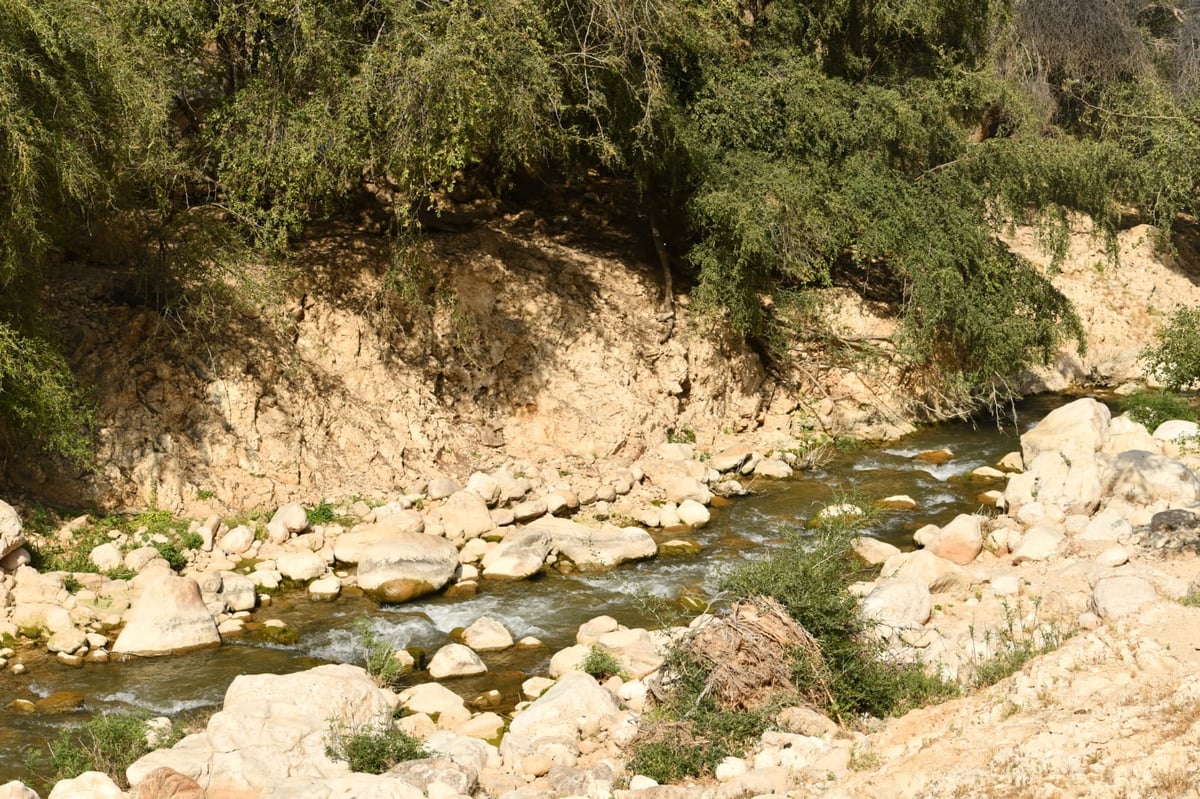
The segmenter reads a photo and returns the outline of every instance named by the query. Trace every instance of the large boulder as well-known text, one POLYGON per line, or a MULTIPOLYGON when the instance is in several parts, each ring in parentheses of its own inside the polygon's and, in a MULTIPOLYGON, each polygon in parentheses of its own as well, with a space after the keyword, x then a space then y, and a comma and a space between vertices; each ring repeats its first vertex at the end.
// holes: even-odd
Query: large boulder
POLYGON ((357 579, 360 588, 370 596, 380 602, 399 603, 438 591, 450 582, 459 566, 458 549, 447 539, 422 533, 398 533, 375 541, 359 554, 357 579))
POLYGON ((1157 601, 1158 595, 1153 585, 1141 576, 1124 573, 1106 576, 1095 583, 1089 605, 1090 609, 1103 619, 1112 619, 1124 617, 1139 611, 1143 606, 1157 601))
POLYGON ((477 494, 468 490, 459 490, 450 495, 443 506, 438 511, 444 533, 448 539, 469 539, 479 537, 495 528, 486 501, 477 494))
POLYGON ((400 704, 412 714, 426 714, 437 719, 438 725, 444 729, 452 729, 468 721, 471 714, 464 701, 459 695, 437 683, 432 682, 419 684, 408 688, 399 694, 400 704))
MULTIPOLYGON (((334 780, 348 776, 349 766, 326 755, 326 745, 331 728, 365 729, 391 718, 395 705, 395 695, 378 687, 362 668, 345 664, 320 666, 303 672, 286 675, 265 674, 236 676, 226 693, 222 710, 212 716, 204 733, 187 736, 172 748, 157 750, 136 761, 126 772, 130 783, 137 786, 159 767, 169 766, 195 780, 212 796, 260 796, 270 788, 285 786, 293 780, 334 780)), ((307 796, 330 795, 314 787, 307 796)))
POLYGON ((861 612, 866 619, 876 625, 876 631, 883 637, 899 631, 921 628, 928 622, 932 612, 932 598, 929 588, 922 582, 912 579, 901 579, 881 583, 864 598, 861 604, 861 612))
POLYGON ((301 532, 309 527, 307 510, 300 503, 292 502, 284 505, 277 509, 271 520, 267 524, 267 529, 269 540, 274 543, 282 543, 293 535, 301 532))
POLYGON ((129 613, 127 624, 118 637, 112 650, 116 654, 152 656, 220 645, 220 638, 215 621, 204 603, 199 586, 192 577, 180 577, 165 573, 145 586, 129 613))
POLYGON ((960 592, 968 590, 972 582, 970 574, 960 566, 927 550, 923 549, 908 553, 901 553, 888 559, 883 565, 880 577, 902 581, 908 580, 918 582, 926 586, 931 593, 943 593, 960 592))
POLYGON ((702 477, 708 468, 701 464, 684 460, 667 460, 654 458, 643 462, 643 468, 647 479, 665 494, 666 500, 677 504, 691 499, 706 505, 712 501, 712 495, 702 477))
POLYGON ((349 564, 357 564, 365 552, 380 542, 385 542, 396 536, 406 533, 421 533, 424 527, 424 521, 420 514, 413 511, 402 511, 387 514, 375 522, 357 525, 348 532, 338 536, 333 545, 334 556, 337 562, 349 564))
POLYGON ((306 582, 321 576, 325 572, 326 564, 322 557, 315 552, 309 551, 282 553, 275 558, 276 568, 285 579, 297 582, 306 582))
POLYGON ((1107 462, 1102 473, 1102 484, 1105 495, 1121 499, 1134 504, 1148 505, 1160 501, 1170 504, 1190 504, 1200 499, 1200 481, 1188 467, 1181 463, 1156 453, 1142 450, 1132 450, 1121 453, 1107 462))
POLYGON ((13 507, 4 501, 0 501, 0 558, 5 556, 21 547, 24 542, 23 525, 19 516, 13 507))
POLYGON ((593 677, 582 672, 572 672, 563 675, 555 685, 513 718, 508 731, 501 742, 500 751, 507 765, 515 766, 524 758, 535 754, 545 756, 558 765, 573 766, 578 758, 582 729, 602 729, 610 726, 620 711, 616 698, 597 683, 593 677))
POLYGON ((1106 440, 1111 414, 1107 407, 1093 399, 1084 398, 1056 409, 1021 437, 1022 457, 1026 471, 1011 478, 1004 494, 1005 503, 1011 514, 1035 499, 1043 503, 1056 505, 1068 513, 1090 513, 1098 506, 1101 496, 1101 475, 1097 455, 1106 440))
POLYGON ((505 536, 498 546, 486 553, 482 558, 483 576, 488 578, 517 580, 526 578, 538 572, 542 567, 553 545, 550 534, 544 529, 531 528, 512 532, 505 536))
POLYGON ((249 576, 229 571, 223 571, 219 572, 220 580, 220 589, 218 593, 218 597, 229 612, 251 610, 257 605, 257 587, 254 582, 249 576))
POLYGON ((566 519, 546 518, 537 522, 537 527, 548 532, 559 554, 573 562, 579 568, 584 570, 608 568, 625 562, 649 558, 657 555, 657 545, 646 531, 637 527, 617 527, 608 523, 597 526, 583 525, 566 519))
POLYGON ((1135 421, 1127 414, 1123 414, 1111 419, 1102 452, 1109 455, 1116 455, 1129 450, 1143 450, 1158 451, 1159 447, 1155 440, 1142 424, 1135 421))

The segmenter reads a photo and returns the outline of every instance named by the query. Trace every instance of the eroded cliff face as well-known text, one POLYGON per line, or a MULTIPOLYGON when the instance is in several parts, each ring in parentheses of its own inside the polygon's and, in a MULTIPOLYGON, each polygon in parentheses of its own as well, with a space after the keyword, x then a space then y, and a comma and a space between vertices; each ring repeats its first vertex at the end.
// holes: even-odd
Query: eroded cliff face
POLYGON ((74 356, 83 379, 95 392, 100 423, 97 473, 77 476, 56 474, 49 463, 26 460, 13 476, 61 499, 196 510, 205 503, 244 508, 274 505, 289 499, 391 494, 435 474, 455 474, 513 459, 549 464, 635 458, 674 428, 745 430, 759 426, 770 391, 759 358, 739 343, 696 327, 681 307, 674 319, 664 319, 656 275, 631 241, 601 255, 497 223, 468 233, 433 236, 422 254, 429 268, 440 270, 438 294, 405 300, 405 291, 391 289, 383 241, 352 233, 333 233, 306 243, 295 259, 296 293, 253 316, 231 313, 215 333, 183 335, 156 310, 119 304, 103 284, 72 302, 68 323, 80 344, 74 356))
MULTIPOLYGON (((101 276, 58 300, 59 322, 77 344, 74 362, 98 401, 99 447, 95 473, 74 474, 43 458, 9 458, 9 479, 47 498, 81 505, 162 507, 192 513, 273 506, 292 500, 392 495, 431 477, 516 462, 579 472, 632 461, 673 431, 690 430, 710 452, 735 441, 775 447, 822 431, 888 439, 910 431, 914 420, 946 411, 912 374, 891 359, 886 341, 897 325, 893 309, 864 301, 846 289, 829 289, 820 299, 835 332, 852 345, 878 347, 876 357, 840 361, 819 349, 798 350, 788 373, 769 375, 758 355, 714 321, 691 314, 685 296, 677 297, 673 315, 664 312, 661 276, 650 244, 611 230, 585 238, 529 220, 528 213, 493 219, 468 231, 430 236, 411 274, 436 275, 437 280, 406 280, 390 270, 384 240, 354 231, 330 231, 307 240, 293 259, 294 287, 251 314, 230 309, 213 332, 184 331, 157 309, 126 304, 101 276)), ((1076 303, 1089 331, 1087 356, 1068 350, 1030 385, 1051 389, 1084 382, 1118 382, 1140 376, 1135 354, 1150 340, 1157 323, 1176 304, 1200 301, 1187 253, 1160 259, 1143 227, 1123 234, 1120 266, 1102 266, 1102 253, 1084 230, 1055 281, 1076 303)), ((1019 232, 1013 246, 1036 257, 1031 233, 1019 232)))

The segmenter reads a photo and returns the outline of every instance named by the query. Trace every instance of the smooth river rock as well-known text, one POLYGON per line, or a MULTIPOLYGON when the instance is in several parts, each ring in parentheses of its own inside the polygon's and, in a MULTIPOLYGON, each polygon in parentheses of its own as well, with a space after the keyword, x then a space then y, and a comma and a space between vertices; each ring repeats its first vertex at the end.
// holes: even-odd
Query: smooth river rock
POLYGON ((543 529, 531 528, 509 533, 495 548, 485 553, 482 559, 483 576, 487 578, 517 580, 524 579, 538 572, 542 567, 553 545, 550 533, 543 529))
POLYGON ((595 526, 583 525, 567 519, 545 518, 537 522, 536 527, 547 531, 559 553, 583 570, 608 568, 625 562, 653 557, 657 552, 657 545, 645 530, 635 527, 620 528, 610 524, 595 526))
POLYGON ((215 621, 203 601, 199 586, 193 578, 164 574, 144 588, 129 613, 127 623, 113 646, 113 653, 148 656, 161 655, 221 644, 215 621))
POLYGON ((487 672, 487 667, 475 652, 465 645, 454 643, 440 647, 428 664, 429 675, 435 679, 475 675, 487 672))
POLYGON ((536 754, 547 756, 554 764, 574 766, 578 756, 582 728, 586 727, 603 729, 610 725, 620 711, 616 698, 597 683, 593 677, 582 672, 569 672, 561 677, 555 685, 513 718, 508 731, 501 742, 500 751, 506 764, 514 767, 525 757, 536 754))
POLYGON ((1160 501, 1175 504, 1190 504, 1200 499, 1200 480, 1184 464, 1156 453, 1140 450, 1132 450, 1121 453, 1106 464, 1102 474, 1103 488, 1106 496, 1123 499, 1131 503, 1147 505, 1160 501))
POLYGON ((370 596, 380 602, 399 603, 438 591, 450 582, 459 566, 457 547, 447 539, 422 533, 404 532, 376 538, 358 552, 358 585, 370 596))
POLYGON ((1098 455, 1106 440, 1111 414, 1107 407, 1094 399, 1082 398, 1052 411, 1040 422, 1021 436, 1022 456, 1026 471, 1011 478, 1005 492, 1006 506, 1013 512, 1023 505, 1033 501, 1056 505, 1069 513, 1091 513, 1099 503, 1101 496, 1101 479, 1098 455))

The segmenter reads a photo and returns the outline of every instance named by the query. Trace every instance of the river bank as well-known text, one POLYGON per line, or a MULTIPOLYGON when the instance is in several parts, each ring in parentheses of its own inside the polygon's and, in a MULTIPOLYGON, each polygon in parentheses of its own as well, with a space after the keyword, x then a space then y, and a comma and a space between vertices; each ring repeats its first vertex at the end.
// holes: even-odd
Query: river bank
MULTIPOLYGON (((1019 494, 1013 493, 1013 517, 999 517, 998 521, 1016 520, 1015 524, 988 531, 988 548, 971 567, 928 572, 928 564, 922 563, 920 567, 884 566, 884 573, 923 574, 935 588, 936 604, 931 603, 929 620, 916 626, 937 631, 932 639, 924 632, 918 641, 911 633, 904 633, 903 644, 921 650, 924 657, 953 655, 955 668, 987 655, 979 649, 1004 627, 1009 606, 1016 608, 1022 625, 1035 632, 1041 625, 1066 621, 1073 625, 1089 600, 1088 571, 1094 569, 1101 558, 1113 559, 1114 542, 1100 546, 1105 539, 1086 535, 1083 527, 1061 537, 1043 559, 1020 556, 1015 592, 1009 594, 1011 579, 996 572, 996 568, 1005 564, 1011 569, 1015 556, 1003 554, 1010 547, 1019 554, 1021 544, 1016 540, 1048 520, 1027 502, 1023 510, 1014 505, 1019 494)), ((1115 548, 1125 547, 1127 559, 1172 578, 1157 578, 1155 590, 1175 597, 1186 594, 1187 550, 1167 560, 1170 566, 1152 565, 1150 561, 1161 560, 1162 550, 1141 554, 1140 546, 1154 542, 1134 540, 1132 527, 1111 535, 1122 539, 1115 548)), ((836 737, 835 751, 849 750, 843 743, 849 739, 855 752, 863 751, 864 739, 857 735, 847 739, 836 737)), ((1117 426, 1127 443, 1132 440, 1127 435, 1137 431, 1117 426)), ((1123 567, 1121 563, 1104 563, 1105 568, 1123 567)), ((1078 528, 1079 522, 1069 522, 1068 529, 1078 528)), ((1044 533, 1035 531, 1031 542, 1044 533)), ((863 593, 869 593, 873 587, 863 586, 863 593)))

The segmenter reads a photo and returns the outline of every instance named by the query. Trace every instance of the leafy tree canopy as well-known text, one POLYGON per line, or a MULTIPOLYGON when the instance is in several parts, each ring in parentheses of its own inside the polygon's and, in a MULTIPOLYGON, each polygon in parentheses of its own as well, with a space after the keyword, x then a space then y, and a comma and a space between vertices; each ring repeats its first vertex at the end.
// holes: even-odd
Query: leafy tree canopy
POLYGON ((1200 109, 1200 7, 1131 0, 553 0, 115 0, 0 0, 0 361, 0 406, 12 427, 68 454, 85 449, 80 400, 61 357, 32 321, 46 267, 103 217, 135 218, 148 243, 141 268, 186 301, 197 302, 204 276, 229 267, 239 252, 282 252, 306 225, 355 201, 365 184, 389 188, 398 232, 415 230, 417 213, 469 171, 501 187, 523 172, 573 179, 599 167, 633 180, 652 206, 669 205, 687 218, 688 262, 700 298, 744 334, 786 347, 799 334, 788 300, 812 286, 871 281, 902 308, 904 355, 979 390, 1081 334, 1069 302, 995 236, 1013 223, 1037 223, 1051 252, 1064 253, 1069 212, 1087 213, 1108 240, 1132 212, 1166 230, 1179 213, 1195 211, 1200 109))

